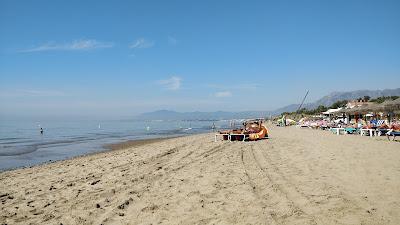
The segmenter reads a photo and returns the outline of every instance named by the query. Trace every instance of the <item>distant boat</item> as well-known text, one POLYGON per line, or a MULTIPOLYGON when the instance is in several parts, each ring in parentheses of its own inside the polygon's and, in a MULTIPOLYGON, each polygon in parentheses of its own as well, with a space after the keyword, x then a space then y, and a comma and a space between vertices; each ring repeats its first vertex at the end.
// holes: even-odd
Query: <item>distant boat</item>
POLYGON ((146 130, 149 131, 150 129, 149 125, 148 127, 147 125, 146 130))

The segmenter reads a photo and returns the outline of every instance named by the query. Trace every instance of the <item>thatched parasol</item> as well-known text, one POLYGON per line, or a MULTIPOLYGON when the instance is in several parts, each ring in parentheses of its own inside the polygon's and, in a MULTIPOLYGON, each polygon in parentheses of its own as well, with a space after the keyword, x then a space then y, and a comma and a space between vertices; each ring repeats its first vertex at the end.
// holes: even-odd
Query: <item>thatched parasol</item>
POLYGON ((400 98, 397 99, 392 101, 384 101, 386 102, 382 103, 382 108, 383 106, 384 111, 389 112, 391 112, 400 111, 400 98))
POLYGON ((359 113, 363 114, 371 112, 386 112, 384 113, 391 112, 396 112, 400 111, 400 98, 397 98, 399 99, 389 101, 385 101, 385 102, 380 104, 376 103, 370 103, 366 105, 363 105, 359 107, 355 107, 350 109, 344 109, 337 112, 337 114, 345 113, 348 114, 359 113))

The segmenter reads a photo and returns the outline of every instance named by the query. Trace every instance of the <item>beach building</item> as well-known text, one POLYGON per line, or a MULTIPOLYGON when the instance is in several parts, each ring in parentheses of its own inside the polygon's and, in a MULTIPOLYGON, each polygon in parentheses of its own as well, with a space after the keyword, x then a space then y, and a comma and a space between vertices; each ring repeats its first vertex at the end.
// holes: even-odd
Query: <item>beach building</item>
POLYGON ((335 115, 341 115, 345 114, 347 118, 349 118, 350 123, 356 123, 357 119, 362 119, 368 121, 372 119, 383 120, 388 124, 392 122, 394 119, 398 119, 400 112, 400 97, 399 99, 386 101, 380 104, 372 102, 366 102, 352 103, 347 107, 341 110, 334 112, 335 115))
POLYGON ((350 101, 347 103, 345 108, 348 109, 350 109, 356 107, 361 107, 369 104, 372 102, 367 102, 363 100, 354 100, 350 101))

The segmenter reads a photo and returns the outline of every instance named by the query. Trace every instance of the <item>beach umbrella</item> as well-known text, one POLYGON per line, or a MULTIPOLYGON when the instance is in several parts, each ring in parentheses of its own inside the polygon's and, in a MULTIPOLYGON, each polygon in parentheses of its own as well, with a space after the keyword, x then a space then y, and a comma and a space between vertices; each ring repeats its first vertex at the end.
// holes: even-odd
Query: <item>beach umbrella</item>
POLYGON ((400 109, 400 98, 397 99, 392 101, 385 101, 383 104, 382 102, 382 107, 387 111, 399 111, 400 109))

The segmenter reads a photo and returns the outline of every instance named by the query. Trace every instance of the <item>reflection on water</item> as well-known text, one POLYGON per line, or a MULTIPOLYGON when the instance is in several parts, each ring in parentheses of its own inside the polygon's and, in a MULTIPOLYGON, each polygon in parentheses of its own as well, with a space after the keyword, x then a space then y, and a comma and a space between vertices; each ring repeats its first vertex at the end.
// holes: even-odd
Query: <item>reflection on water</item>
MULTIPOLYGON (((207 121, 125 121, 62 121, 27 121, 20 120, 16 121, 0 121, 0 170, 5 170, 17 167, 25 166, 29 166, 45 162, 64 159, 75 156, 104 150, 103 146, 107 144, 129 140, 162 137, 186 135, 210 131, 213 122, 207 121), (40 132, 40 127, 45 131, 42 135, 40 132)), ((223 127, 229 124, 225 121, 215 121, 216 127, 223 127)))

